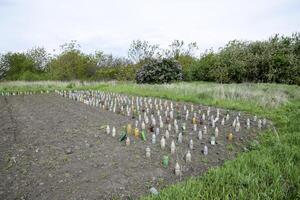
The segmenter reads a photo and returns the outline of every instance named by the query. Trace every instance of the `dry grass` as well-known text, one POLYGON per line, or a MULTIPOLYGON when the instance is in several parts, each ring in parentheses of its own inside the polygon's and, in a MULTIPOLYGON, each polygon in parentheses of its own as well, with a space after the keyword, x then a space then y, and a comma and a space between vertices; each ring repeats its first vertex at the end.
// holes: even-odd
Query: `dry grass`
POLYGON ((108 90, 120 91, 124 92, 135 93, 135 91, 144 91, 151 95, 158 96, 154 94, 164 94, 165 96, 169 96, 168 94, 179 96, 189 96, 194 98, 204 98, 218 100, 222 100, 247 101, 252 103, 252 104, 264 107, 275 108, 281 105, 288 103, 290 96, 300 97, 299 86, 291 86, 276 84, 254 84, 250 83, 236 84, 222 84, 202 82, 195 82, 189 83, 185 82, 159 85, 150 85, 146 84, 142 85, 136 84, 132 82, 118 82, 114 81, 106 82, 94 82, 72 81, 38 81, 34 82, 18 81, 9 81, 7 82, 0 82, 0 91, 5 91, 23 89, 21 90, 58 89, 76 89, 80 88, 89 89, 97 89, 101 90, 104 86, 108 90))

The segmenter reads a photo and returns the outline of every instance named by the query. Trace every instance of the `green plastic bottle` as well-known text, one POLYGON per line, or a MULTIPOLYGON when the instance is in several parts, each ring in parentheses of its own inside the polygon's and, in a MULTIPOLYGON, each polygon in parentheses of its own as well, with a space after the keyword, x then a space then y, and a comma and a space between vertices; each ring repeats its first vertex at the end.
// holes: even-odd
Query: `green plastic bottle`
POLYGON ((144 130, 142 130, 141 133, 141 139, 144 141, 146 141, 146 134, 144 130))

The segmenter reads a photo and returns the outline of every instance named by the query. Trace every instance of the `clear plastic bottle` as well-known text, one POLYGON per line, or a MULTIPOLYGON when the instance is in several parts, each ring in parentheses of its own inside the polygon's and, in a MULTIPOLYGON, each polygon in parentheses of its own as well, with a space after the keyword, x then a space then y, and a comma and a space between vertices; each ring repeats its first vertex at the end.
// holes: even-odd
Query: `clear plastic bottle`
POLYGON ((166 142, 164 137, 162 137, 160 142, 161 148, 161 149, 165 149, 165 146, 166 142))
POLYGON ((183 138, 181 131, 178 136, 178 143, 182 143, 182 138, 183 140, 182 136, 183 138))
POLYGON ((109 134, 110 134, 110 128, 108 124, 106 128, 106 133, 109 134))
POLYGON ((198 139, 201 140, 202 140, 203 137, 202 132, 203 131, 199 130, 198 135, 198 139))
POLYGON ((215 136, 211 136, 211 145, 215 145, 215 136))
POLYGON ((171 147, 171 154, 174 154, 175 153, 175 149, 176 149, 174 140, 172 140, 171 145, 170 149, 171 147))
POLYGON ((149 158, 150 158, 151 154, 151 151, 149 147, 147 147, 146 150, 146 157, 149 158))
POLYGON ((166 139, 169 139, 170 135, 169 136, 169 132, 170 131, 166 130, 165 135, 166 139))
POLYGON ((178 162, 176 162, 175 167, 175 174, 176 176, 180 176, 181 174, 180 166, 178 162))
POLYGON ((129 146, 130 144, 130 138, 128 136, 126 139, 126 146, 129 146))
POLYGON ((156 136, 153 132, 152 137, 152 144, 155 144, 156 142, 156 136))
POLYGON ((189 147, 192 151, 193 147, 193 141, 194 140, 190 139, 189 146, 189 147))
POLYGON ((115 137, 116 135, 116 128, 114 126, 112 129, 112 137, 115 137))
POLYGON ((208 148, 205 144, 203 151, 203 154, 206 155, 208 155, 208 148))
POLYGON ((191 162, 191 154, 189 149, 185 157, 186 159, 187 164, 188 163, 191 162))

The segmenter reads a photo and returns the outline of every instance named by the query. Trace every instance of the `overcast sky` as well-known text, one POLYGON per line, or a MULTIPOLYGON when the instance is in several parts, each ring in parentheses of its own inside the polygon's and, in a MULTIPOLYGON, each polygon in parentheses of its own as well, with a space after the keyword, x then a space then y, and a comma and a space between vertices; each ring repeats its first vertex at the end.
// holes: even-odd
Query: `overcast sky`
POLYGON ((210 48, 217 49, 232 39, 251 40, 265 39, 276 33, 289 35, 293 32, 300 31, 300 0, 251 0, 246 1, 238 0, 113 0, 0 0, 0 52, 17 51, 22 51, 36 46, 45 47, 50 53, 54 49, 58 49, 61 44, 76 39, 84 52, 92 52, 99 50, 119 56, 127 56, 127 51, 132 40, 140 39, 148 41, 153 44, 158 44, 162 47, 167 47, 175 38, 189 42, 197 42, 201 52, 210 48))

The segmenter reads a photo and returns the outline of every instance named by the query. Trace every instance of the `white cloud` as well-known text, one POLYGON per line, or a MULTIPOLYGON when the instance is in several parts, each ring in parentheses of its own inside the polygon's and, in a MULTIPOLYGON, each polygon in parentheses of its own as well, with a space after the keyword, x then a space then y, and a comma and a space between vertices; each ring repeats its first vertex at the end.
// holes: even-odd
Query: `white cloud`
POLYGON ((24 50, 36 46, 43 46, 50 50, 58 48, 60 44, 73 40, 77 40, 85 52, 92 52, 96 50, 103 50, 108 53, 126 56, 126 52, 131 41, 135 39, 147 40, 165 47, 175 39, 181 39, 187 42, 197 41, 202 51, 211 47, 215 49, 233 39, 255 40, 264 39, 275 33, 288 34, 299 30, 300 26, 300 5, 299 1, 293 0, 288 1, 278 0, 269 1, 263 0, 244 1, 232 0, 214 0, 210 1, 200 0, 114 0, 107 1, 99 0, 90 1, 68 0, 63 1, 59 0, 40 1, 36 0, 18 0, 12 1, 0 0, 0 52, 20 50, 24 50))

